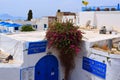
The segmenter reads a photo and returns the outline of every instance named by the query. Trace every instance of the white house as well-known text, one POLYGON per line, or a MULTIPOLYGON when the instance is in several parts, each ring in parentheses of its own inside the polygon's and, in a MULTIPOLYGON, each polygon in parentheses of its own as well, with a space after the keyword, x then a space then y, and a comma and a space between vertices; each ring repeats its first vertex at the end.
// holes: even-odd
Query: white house
POLYGON ((0 22, 0 29, 1 33, 12 33, 20 31, 22 25, 20 24, 7 22, 0 22))
POLYGON ((59 61, 56 55, 53 53, 48 52, 47 47, 47 41, 43 38, 45 38, 45 31, 40 32, 36 32, 37 31, 33 32, 20 32, 22 33, 8 35, 0 34, 0 80, 33 80, 37 80, 41 79, 46 80, 62 80, 62 77, 59 77, 60 72, 59 71, 59 61))
POLYGON ((32 29, 38 30, 38 26, 39 27, 36 23, 40 22, 40 19, 31 19, 31 21, 21 20, 15 20, 12 22, 24 25, 30 25, 34 28, 32 29))
POLYGON ((43 17, 39 20, 41 21, 36 23, 39 27, 38 26, 38 30, 46 30, 49 26, 51 23, 55 22, 56 18, 55 16, 47 16, 43 17))

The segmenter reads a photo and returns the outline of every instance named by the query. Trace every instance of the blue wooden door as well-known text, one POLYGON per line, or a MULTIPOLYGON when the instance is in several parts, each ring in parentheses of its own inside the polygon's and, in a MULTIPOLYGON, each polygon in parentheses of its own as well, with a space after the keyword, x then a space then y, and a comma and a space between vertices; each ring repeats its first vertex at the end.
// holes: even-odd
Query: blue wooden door
POLYGON ((35 67, 35 80, 58 80, 58 62, 55 56, 51 55, 46 55, 48 56, 45 56, 41 59, 39 60, 35 67))

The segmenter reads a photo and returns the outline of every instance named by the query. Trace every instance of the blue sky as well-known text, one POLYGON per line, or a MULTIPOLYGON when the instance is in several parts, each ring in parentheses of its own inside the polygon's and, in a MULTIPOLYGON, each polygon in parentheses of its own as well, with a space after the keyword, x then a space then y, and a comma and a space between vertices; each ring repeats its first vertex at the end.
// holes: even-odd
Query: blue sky
MULTIPOLYGON (((29 9, 32 9, 33 13, 33 16, 36 17, 46 16, 55 15, 56 11, 59 9, 61 9, 61 11, 67 11, 76 12, 80 12, 81 10, 81 6, 83 6, 81 2, 83 0, 0 0, 0 14, 5 13, 7 13, 13 16, 17 16, 26 17, 29 9)), ((118 4, 119 2, 120 4, 120 0, 86 0, 89 2, 89 6, 114 6, 118 4)))

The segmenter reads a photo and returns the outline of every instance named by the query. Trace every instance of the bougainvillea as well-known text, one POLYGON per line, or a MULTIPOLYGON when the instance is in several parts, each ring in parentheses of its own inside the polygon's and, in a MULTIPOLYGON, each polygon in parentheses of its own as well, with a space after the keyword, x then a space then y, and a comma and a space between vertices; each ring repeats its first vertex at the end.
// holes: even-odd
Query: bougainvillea
POLYGON ((49 48, 53 47, 59 51, 59 57, 62 65, 64 66, 65 70, 65 80, 68 80, 68 76, 70 72, 70 70, 74 68, 74 59, 76 55, 80 52, 80 45, 82 37, 82 34, 80 30, 77 29, 79 28, 75 26, 74 27, 72 23, 68 22, 64 23, 60 23, 56 22, 57 23, 54 23, 50 25, 46 34, 46 37, 48 41, 48 48, 49 48))

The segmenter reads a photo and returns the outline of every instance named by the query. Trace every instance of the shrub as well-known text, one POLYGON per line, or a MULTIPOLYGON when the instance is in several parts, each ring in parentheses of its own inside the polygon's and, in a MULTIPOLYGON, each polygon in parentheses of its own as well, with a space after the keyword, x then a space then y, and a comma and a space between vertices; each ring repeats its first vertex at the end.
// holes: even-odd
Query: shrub
POLYGON ((23 25, 21 29, 21 31, 34 31, 34 30, 31 25, 23 25))

